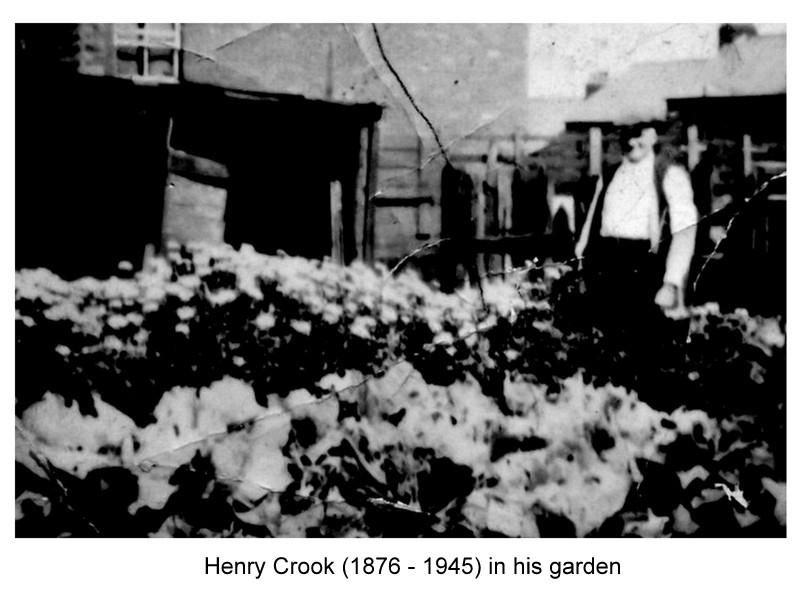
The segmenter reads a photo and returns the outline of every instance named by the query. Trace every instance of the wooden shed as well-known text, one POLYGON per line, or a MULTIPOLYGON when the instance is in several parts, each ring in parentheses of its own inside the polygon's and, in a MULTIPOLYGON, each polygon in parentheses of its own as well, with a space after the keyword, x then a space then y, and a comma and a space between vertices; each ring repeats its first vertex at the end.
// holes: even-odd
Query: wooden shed
POLYGON ((223 241, 236 245, 247 243, 264 253, 280 252, 318 258, 329 256, 342 262, 370 258, 372 225, 368 199, 373 195, 375 174, 376 126, 382 108, 374 104, 349 104, 307 99, 297 96, 233 91, 211 86, 186 84, 174 90, 173 112, 168 136, 169 170, 165 207, 164 238, 185 242, 194 240, 223 241))
POLYGON ((123 259, 139 266, 148 247, 157 249, 165 239, 223 241, 236 245, 247 242, 263 252, 279 251, 310 257, 332 256, 341 261, 370 257, 372 225, 367 201, 374 187, 375 126, 382 108, 374 104, 348 104, 305 99, 297 96, 236 92, 204 84, 144 85, 112 77, 85 76, 68 69, 48 71, 21 69, 17 81, 17 268, 45 266, 71 278, 89 274, 107 277, 123 259))

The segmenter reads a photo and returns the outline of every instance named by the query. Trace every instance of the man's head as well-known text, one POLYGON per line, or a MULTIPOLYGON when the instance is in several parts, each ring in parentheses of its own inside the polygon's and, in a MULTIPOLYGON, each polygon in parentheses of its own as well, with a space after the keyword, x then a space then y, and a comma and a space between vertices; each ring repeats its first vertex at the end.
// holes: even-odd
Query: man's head
POLYGON ((652 127, 641 126, 629 128, 622 133, 621 139, 624 156, 628 161, 636 163, 651 155, 654 151, 654 147, 658 140, 656 130, 652 127))

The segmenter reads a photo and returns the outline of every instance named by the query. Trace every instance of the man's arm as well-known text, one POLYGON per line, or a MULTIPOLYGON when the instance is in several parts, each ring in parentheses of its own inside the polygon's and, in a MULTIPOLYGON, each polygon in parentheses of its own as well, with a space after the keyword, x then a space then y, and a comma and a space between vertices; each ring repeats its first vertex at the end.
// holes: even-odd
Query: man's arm
POLYGON ((668 205, 672 237, 666 260, 666 266, 663 280, 664 286, 655 299, 663 308, 674 308, 676 304, 681 304, 688 280, 689 271, 695 247, 698 213, 693 200, 693 191, 689 175, 683 167, 671 166, 664 175, 663 187, 668 205), (674 286, 671 290, 677 295, 673 299, 663 288, 674 286))

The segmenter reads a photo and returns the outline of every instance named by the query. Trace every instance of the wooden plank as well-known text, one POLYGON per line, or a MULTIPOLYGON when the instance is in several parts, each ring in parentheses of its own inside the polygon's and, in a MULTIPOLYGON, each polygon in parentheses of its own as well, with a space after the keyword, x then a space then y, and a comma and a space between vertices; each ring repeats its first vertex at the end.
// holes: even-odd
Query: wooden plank
POLYGON ((344 247, 343 230, 342 207, 342 188, 340 180, 330 181, 330 207, 331 229, 331 258, 336 262, 342 264, 344 261, 344 247))
POLYGON ((743 173, 745 177, 752 175, 753 171, 753 157, 751 136, 748 134, 744 134, 742 141, 743 165, 743 173))
POLYGON ((759 160, 757 161, 752 161, 751 166, 751 172, 757 168, 762 170, 769 174, 777 174, 786 171, 786 161, 759 160))
POLYGON ((752 144, 752 150, 754 154, 763 154, 772 152, 776 150, 782 150, 784 145, 777 143, 764 143, 756 144, 752 144))
POLYGON ((381 196, 392 197, 416 197, 422 195, 418 193, 416 177, 407 170, 392 170, 380 169, 379 185, 381 196))
POLYGON ((188 178, 176 173, 168 173, 165 192, 162 233, 164 241, 174 239, 182 243, 193 241, 201 241, 219 243, 223 242, 225 225, 224 217, 227 200, 227 190, 188 178))
MULTIPOLYGON (((513 226, 512 213, 513 200, 512 197, 512 186, 514 167, 504 165, 500 167, 498 174, 498 201, 500 216, 501 231, 506 232, 511 231, 513 226)), ((505 254, 502 259, 503 263, 503 269, 507 271, 512 268, 512 259, 510 254, 505 254)))
POLYGON ((416 149, 411 148, 403 151, 394 150, 388 151, 382 149, 380 155, 380 167, 383 169, 402 169, 416 172, 419 165, 416 149))
POLYGON ((514 168, 506 166, 499 168, 498 177, 498 184, 500 220, 502 230, 510 232, 513 226, 512 215, 513 200, 512 197, 512 185, 514 168))
POLYGON ((368 168, 365 198, 365 212, 362 257, 367 262, 374 261, 375 237, 375 210, 374 200, 378 187, 378 158, 380 139, 378 124, 373 122, 369 127, 367 136, 368 142, 368 168))
POLYGON ((170 148, 168 156, 168 167, 169 171, 183 175, 183 176, 219 187, 225 187, 229 178, 229 172, 226 165, 210 159, 190 154, 180 150, 170 148))
MULTIPOLYGON (((476 186, 476 204, 473 217, 476 229, 475 233, 477 237, 483 237, 486 233, 486 197, 482 183, 486 178, 486 167, 484 166, 482 175, 478 170, 478 177, 481 178, 481 183, 476 186)), ((478 276, 482 278, 486 276, 486 257, 481 253, 476 253, 475 259, 476 263, 478 276)), ((491 142, 489 142, 482 153, 487 159, 491 151, 491 142)), ((475 173, 472 180, 476 179, 475 173)))
POLYGON ((591 127, 589 131, 589 152, 590 156, 589 163, 589 171, 590 175, 600 175, 602 172, 603 150, 602 145, 602 131, 600 127, 591 127))
POLYGON ((362 260, 364 259, 364 225, 366 218, 366 209, 368 189, 367 189, 369 165, 369 131, 368 127, 363 127, 360 131, 358 162, 356 177, 355 194, 355 207, 353 221, 348 228, 352 227, 355 250, 355 258, 362 260))
POLYGON ((699 139, 699 133, 697 125, 690 125, 687 129, 687 158, 689 170, 692 170, 699 164, 701 155, 704 148, 699 139))
POLYGON ((417 208, 423 205, 433 205, 435 200, 430 196, 418 196, 404 197, 380 196, 373 199, 374 206, 379 207, 410 207, 417 208))

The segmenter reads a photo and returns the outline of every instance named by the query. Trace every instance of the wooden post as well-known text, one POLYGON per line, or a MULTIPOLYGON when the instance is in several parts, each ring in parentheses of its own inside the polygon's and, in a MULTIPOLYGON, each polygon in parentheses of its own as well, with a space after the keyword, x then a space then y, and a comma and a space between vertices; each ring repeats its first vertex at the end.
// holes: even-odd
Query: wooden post
MULTIPOLYGON (((487 208, 486 197, 483 183, 487 180, 488 171, 482 173, 473 178, 476 183, 475 205, 474 210, 475 238, 480 239, 486 236, 486 212, 487 208)), ((483 252, 477 252, 475 255, 478 276, 481 280, 485 278, 487 273, 486 256, 483 252)), ((487 166, 488 164, 488 158, 492 152, 492 142, 489 141, 487 147, 487 166)))
POLYGON ((520 165, 523 159, 524 149, 523 141, 519 132, 515 131, 512 137, 513 145, 514 157, 514 161, 516 165, 520 165))
MULTIPOLYGON (((480 238, 486 235, 486 199, 483 185, 486 180, 486 172, 477 171, 473 178, 475 185, 475 203, 473 217, 475 228, 474 233, 476 238, 480 238)), ((487 157, 489 151, 487 149, 487 157)))
MULTIPOLYGON (((368 198, 369 156, 369 127, 362 127, 360 131, 359 152, 355 186, 355 203, 352 224, 348 222, 348 231, 352 225, 355 254, 356 259, 365 260, 364 246, 365 226, 368 198)), ((349 255, 346 259, 354 258, 349 255)))
MULTIPOLYGON (((498 162, 499 148, 496 140, 490 140, 486 166, 486 180, 489 188, 499 189, 499 173, 498 162)), ((493 205, 485 205, 484 230, 488 224, 488 229, 492 232, 501 228, 499 208, 499 196, 493 205)))
POLYGON ((742 142, 743 162, 743 173, 746 178, 753 174, 753 155, 752 140, 750 134, 744 134, 742 142))
MULTIPOLYGON (((499 147, 496 139, 490 139, 486 164, 486 178, 487 187, 496 191, 492 195, 491 202, 487 202, 487 198, 484 195, 484 224, 483 222, 484 235, 488 234, 493 235, 500 233, 501 226, 499 204, 499 174, 498 163, 499 147)), ((502 257, 489 252, 482 257, 485 267, 490 271, 496 271, 502 269, 502 257)))
POLYGON ((699 136, 698 127, 695 125, 690 125, 687 130, 687 161, 689 170, 692 171, 697 165, 699 163, 701 154, 703 147, 699 140, 699 136))
MULTIPOLYGON (((500 235, 505 236, 510 234, 513 225, 512 216, 512 184, 514 168, 507 165, 501 165, 498 170, 498 208, 500 223, 500 235)), ((504 253, 502 257, 502 269, 507 272, 513 267, 511 254, 504 253)))
POLYGON ((330 181, 330 206, 331 228, 331 258, 336 262, 340 264, 344 264, 344 256, 342 206, 342 188, 340 180, 330 181))
POLYGON ((513 227, 512 212, 512 185, 514 169, 506 165, 499 169, 498 178, 498 190, 501 219, 501 234, 509 234, 513 227))
MULTIPOLYGON (((480 181, 476 187, 475 208, 475 238, 479 239, 484 237, 486 233, 485 222, 486 199, 482 184, 480 181)), ((482 253, 476 253, 475 258, 477 265, 478 276, 482 279, 486 276, 486 266, 485 255, 482 253)))
MULTIPOLYGON (((752 140, 750 134, 744 134, 742 140, 743 168, 743 174, 745 178, 749 178, 753 173, 754 169, 753 164, 753 156, 752 140)), ((758 252, 762 249, 759 248, 759 235, 762 234, 765 238, 766 224, 766 217, 762 212, 758 225, 752 228, 751 248, 753 252, 758 252)))
POLYGON ((379 158, 379 131, 377 123, 371 123, 368 128, 367 156, 369 157, 365 196, 365 217, 363 223, 363 261, 370 263, 374 261, 374 245, 375 211, 374 198, 377 193, 379 158))
MULTIPOLYGON (((548 223, 547 232, 552 234, 553 222, 558 207, 554 207, 555 201, 555 182, 552 178, 548 178, 547 185, 547 204, 550 214, 550 223, 548 223)), ((572 228, 574 232, 574 210, 573 212, 572 228)))
POLYGON ((602 140, 602 131, 600 127, 591 127, 589 131, 589 174, 599 176, 602 172, 603 155, 602 140))

